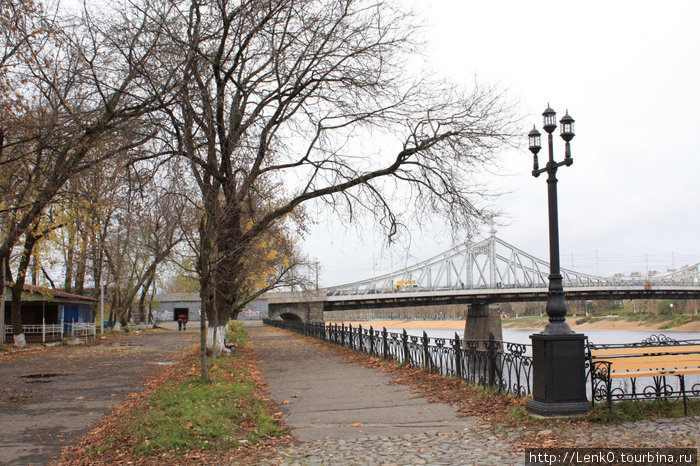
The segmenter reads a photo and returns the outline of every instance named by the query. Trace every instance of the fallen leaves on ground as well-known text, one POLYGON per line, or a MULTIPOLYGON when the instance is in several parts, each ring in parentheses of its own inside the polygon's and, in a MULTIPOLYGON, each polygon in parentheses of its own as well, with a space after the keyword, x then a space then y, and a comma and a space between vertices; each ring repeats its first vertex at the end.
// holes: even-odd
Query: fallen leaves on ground
POLYGON ((517 429, 520 433, 514 443, 515 451, 523 451, 527 448, 543 446, 574 446, 567 439, 567 431, 574 427, 582 427, 589 423, 584 420, 550 419, 538 419, 527 416, 522 417, 514 416, 512 412, 523 411, 526 400, 515 398, 509 395, 487 392, 481 388, 422 369, 414 369, 406 365, 400 365, 393 361, 368 355, 364 353, 313 338, 294 334, 297 338, 342 357, 346 360, 387 373, 393 378, 392 383, 408 386, 432 403, 446 403, 456 406, 460 416, 478 416, 489 425, 494 436, 506 436, 517 429), (545 435, 537 433, 547 428, 550 432, 545 435))
POLYGON ((69 349, 98 347, 102 347, 106 344, 113 344, 121 339, 130 335, 130 333, 122 332, 107 333, 104 337, 96 338, 90 338, 86 344, 71 346, 61 344, 54 346, 46 346, 41 343, 28 343, 24 348, 17 348, 10 344, 6 344, 0 352, 0 361, 44 353, 61 351, 69 349))
MULTIPOLYGON (((187 378, 194 367, 187 368, 189 353, 200 351, 197 347, 182 357, 180 362, 172 366, 162 368, 158 376, 144 384, 144 389, 133 393, 125 403, 113 409, 110 413, 88 428, 87 434, 74 444, 63 449, 60 459, 55 464, 59 466, 120 464, 149 465, 175 464, 182 465, 219 464, 254 464, 261 458, 272 457, 275 453, 275 446, 293 444, 292 438, 287 434, 277 437, 266 437, 256 444, 243 440, 241 446, 227 451, 213 451, 207 450, 184 452, 177 451, 163 452, 156 455, 146 456, 133 453, 130 448, 134 440, 129 438, 128 434, 114 429, 114 425, 121 421, 124 417, 131 417, 146 405, 146 400, 168 380, 175 378, 187 378), (122 435, 119 439, 120 448, 95 453, 105 442, 105 438, 116 434, 122 435)), ((237 349, 239 364, 249 367, 251 379, 255 385, 258 396, 263 399, 267 393, 261 374, 257 367, 255 352, 249 344, 237 349)), ((286 429, 281 420, 282 412, 273 412, 275 406, 268 403, 271 415, 276 419, 281 428, 286 429)), ((185 426, 190 429, 195 426, 190 423, 185 426)))

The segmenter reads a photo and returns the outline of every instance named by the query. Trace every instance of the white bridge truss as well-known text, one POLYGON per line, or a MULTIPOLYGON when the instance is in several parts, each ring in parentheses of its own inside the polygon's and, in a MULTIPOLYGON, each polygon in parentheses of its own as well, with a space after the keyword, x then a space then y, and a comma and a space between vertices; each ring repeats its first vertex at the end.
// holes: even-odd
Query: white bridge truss
MULTIPOLYGON (((540 289, 548 287, 549 263, 535 257, 492 235, 487 239, 474 243, 469 242, 458 245, 443 253, 405 268, 374 278, 327 288, 330 296, 380 294, 384 293, 497 289, 540 289)), ((599 277, 561 268, 564 287, 578 288, 663 285, 670 286, 698 286, 700 282, 700 263, 676 271, 640 279, 599 277)))

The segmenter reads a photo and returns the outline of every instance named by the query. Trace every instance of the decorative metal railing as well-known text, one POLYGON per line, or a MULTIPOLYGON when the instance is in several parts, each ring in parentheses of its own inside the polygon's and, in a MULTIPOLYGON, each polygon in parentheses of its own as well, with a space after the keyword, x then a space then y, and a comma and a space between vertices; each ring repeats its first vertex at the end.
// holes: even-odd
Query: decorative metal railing
POLYGON ((633 371, 624 377, 615 378, 611 377, 613 361, 625 357, 624 348, 649 348, 649 352, 642 355, 663 354, 662 347, 668 346, 679 347, 687 346, 687 355, 697 355, 700 344, 700 339, 692 340, 677 340, 664 335, 653 335, 640 342, 625 344, 587 344, 587 363, 592 403, 599 402, 607 402, 611 409, 613 401, 663 399, 682 399, 687 415, 686 398, 700 398, 700 375, 693 369, 683 369, 675 370, 671 368, 659 367, 658 372, 662 375, 635 377, 633 371), (620 356, 613 356, 605 360, 595 360, 591 355, 591 351, 600 349, 611 350, 620 350, 620 356))
POLYGON ((265 324, 290 330, 372 355, 404 363, 414 368, 424 368, 444 376, 455 376, 473 384, 489 387, 493 387, 502 392, 509 392, 518 398, 531 394, 531 380, 532 358, 527 348, 531 345, 503 342, 494 340, 462 341, 456 333, 454 338, 439 338, 429 337, 424 331, 422 336, 410 336, 405 330, 401 333, 388 332, 386 328, 378 329, 319 323, 309 323, 264 319, 265 324))
POLYGON ((66 328, 63 335, 68 334, 74 337, 83 337, 96 336, 96 324, 89 322, 73 322, 71 323, 66 323, 64 324, 66 328))
MULTIPOLYGON (((65 322, 57 324, 39 324, 23 325, 23 331, 25 335, 30 338, 34 338, 34 341, 39 341, 39 335, 41 342, 60 340, 67 336, 74 337, 96 337, 96 324, 89 322, 65 322)), ((13 335, 13 329, 12 325, 4 325, 4 332, 6 337, 13 335)))

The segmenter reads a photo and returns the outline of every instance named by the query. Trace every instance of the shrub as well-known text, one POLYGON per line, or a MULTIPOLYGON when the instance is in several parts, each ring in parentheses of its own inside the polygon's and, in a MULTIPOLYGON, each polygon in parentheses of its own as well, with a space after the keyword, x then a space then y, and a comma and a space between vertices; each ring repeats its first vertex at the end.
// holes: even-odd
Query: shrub
POLYGON ((226 342, 228 346, 233 345, 234 347, 238 347, 244 344, 247 338, 247 332, 244 330, 241 322, 236 320, 229 320, 228 326, 226 332, 226 342))

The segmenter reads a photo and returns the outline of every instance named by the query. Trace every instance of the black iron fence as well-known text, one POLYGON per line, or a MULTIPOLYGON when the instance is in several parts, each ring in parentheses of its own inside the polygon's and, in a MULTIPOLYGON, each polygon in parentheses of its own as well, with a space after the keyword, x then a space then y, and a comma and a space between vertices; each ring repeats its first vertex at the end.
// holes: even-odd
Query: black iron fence
POLYGON ((297 322, 265 319, 265 324, 294 331, 298 333, 369 354, 403 363, 415 368, 423 368, 445 376, 455 376, 473 384, 494 388, 502 392, 509 392, 518 397, 529 395, 531 391, 531 379, 532 359, 529 345, 490 340, 468 341, 461 340, 457 334, 452 338, 441 338, 429 337, 424 331, 422 336, 410 336, 405 330, 401 333, 388 332, 385 328, 381 330, 376 329, 333 324, 297 322))

